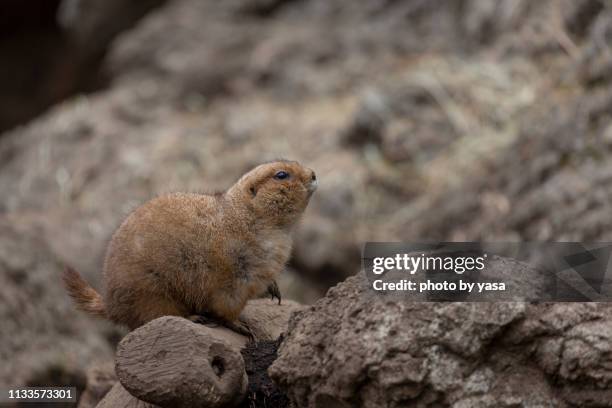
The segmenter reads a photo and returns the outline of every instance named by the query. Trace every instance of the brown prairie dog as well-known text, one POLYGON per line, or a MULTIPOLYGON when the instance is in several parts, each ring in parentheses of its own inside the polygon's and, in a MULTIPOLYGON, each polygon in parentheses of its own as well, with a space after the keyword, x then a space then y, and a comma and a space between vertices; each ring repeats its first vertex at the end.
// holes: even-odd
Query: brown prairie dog
POLYGON ((203 314, 209 314, 230 322, 235 322, 248 300, 263 294, 270 285, 275 285, 275 280, 289 258, 292 244, 290 232, 300 217, 317 185, 315 172, 294 161, 280 160, 259 165, 243 176, 225 192, 212 195, 178 193, 161 196, 142 205, 128 216, 114 234, 109 244, 104 264, 104 296, 100 295, 72 269, 66 267, 63 277, 67 290, 79 308, 94 315, 102 316, 133 329, 151 320, 166 315, 189 316, 203 314))

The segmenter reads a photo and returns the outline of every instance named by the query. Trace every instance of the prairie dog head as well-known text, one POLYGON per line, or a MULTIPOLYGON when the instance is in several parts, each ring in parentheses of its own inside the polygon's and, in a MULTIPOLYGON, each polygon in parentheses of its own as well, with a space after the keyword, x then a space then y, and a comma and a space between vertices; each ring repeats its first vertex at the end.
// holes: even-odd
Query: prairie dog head
POLYGON ((317 179, 314 171, 301 165, 297 161, 280 160, 259 165, 245 175, 233 186, 227 192, 228 196, 233 197, 239 196, 248 203, 247 205, 258 219, 268 220, 274 225, 281 227, 291 226, 297 221, 305 209, 312 194, 317 188, 317 179))

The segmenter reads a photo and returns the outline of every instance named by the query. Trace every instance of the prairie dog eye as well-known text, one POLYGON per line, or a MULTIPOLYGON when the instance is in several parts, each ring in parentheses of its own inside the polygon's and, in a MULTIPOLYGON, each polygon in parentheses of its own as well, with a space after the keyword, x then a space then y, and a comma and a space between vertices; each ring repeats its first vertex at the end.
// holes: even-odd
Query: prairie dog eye
POLYGON ((278 171, 274 176, 275 179, 279 180, 283 180, 289 178, 290 174, 284 171, 278 171))

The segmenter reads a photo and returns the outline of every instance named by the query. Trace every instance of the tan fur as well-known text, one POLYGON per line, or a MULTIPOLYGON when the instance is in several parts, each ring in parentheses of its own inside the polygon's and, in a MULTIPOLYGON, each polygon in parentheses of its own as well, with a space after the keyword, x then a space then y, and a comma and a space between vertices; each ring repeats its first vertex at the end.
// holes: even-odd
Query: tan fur
POLYGON ((108 318, 133 329, 155 318, 165 315, 187 316, 203 313, 209 313, 230 321, 235 321, 248 300, 262 294, 278 275, 289 258, 291 247, 290 231, 305 209, 316 184, 313 171, 291 161, 277 161, 260 165, 246 174, 224 193, 215 195, 176 193, 155 198, 136 209, 122 224, 114 234, 107 250, 104 267, 105 294, 104 299, 74 271, 67 268, 63 276, 69 293, 79 308, 87 312, 108 318), (287 180, 279 180, 273 176, 281 170, 291 174, 287 180))
POLYGON ((102 297, 81 277, 79 273, 70 267, 66 267, 62 276, 66 288, 71 297, 72 297, 78 308, 91 314, 102 317, 106 317, 105 309, 102 297))

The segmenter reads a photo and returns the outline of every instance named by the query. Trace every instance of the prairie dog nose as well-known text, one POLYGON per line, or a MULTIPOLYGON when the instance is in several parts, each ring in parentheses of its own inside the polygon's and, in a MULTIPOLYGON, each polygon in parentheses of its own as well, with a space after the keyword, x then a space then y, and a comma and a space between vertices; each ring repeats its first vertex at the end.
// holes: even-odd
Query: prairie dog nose
POLYGON ((309 192, 312 193, 317 189, 318 185, 317 177, 315 172, 311 170, 311 178, 308 187, 309 192))

